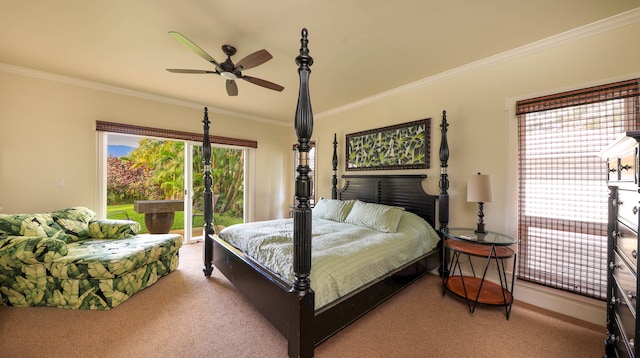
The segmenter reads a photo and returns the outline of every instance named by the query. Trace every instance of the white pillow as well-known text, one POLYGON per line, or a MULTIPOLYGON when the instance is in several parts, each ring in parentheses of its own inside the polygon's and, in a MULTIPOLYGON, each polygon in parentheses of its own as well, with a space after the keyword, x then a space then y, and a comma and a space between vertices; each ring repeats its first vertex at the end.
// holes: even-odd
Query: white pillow
POLYGON ((387 233, 392 233, 396 232, 399 223, 402 216, 403 210, 399 208, 380 204, 368 203, 360 201, 356 201, 344 222, 387 233))
POLYGON ((312 211, 312 216, 339 222, 344 222, 351 209, 354 204, 355 200, 347 200, 343 201, 334 199, 329 199, 321 198, 316 204, 312 211))

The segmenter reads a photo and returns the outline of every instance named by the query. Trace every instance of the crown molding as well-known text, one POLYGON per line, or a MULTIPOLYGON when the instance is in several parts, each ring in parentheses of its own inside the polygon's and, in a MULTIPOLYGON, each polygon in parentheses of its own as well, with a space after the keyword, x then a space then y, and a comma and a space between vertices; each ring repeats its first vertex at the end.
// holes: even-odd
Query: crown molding
POLYGON ((522 57, 538 52, 599 34, 640 21, 640 7, 634 9, 558 34, 477 61, 457 67, 385 92, 336 108, 314 115, 316 119, 326 117, 351 110, 414 90, 423 87, 490 66, 522 57))
POLYGON ((205 106, 207 106, 209 113, 212 113, 266 123, 271 125, 286 126, 290 126, 290 123, 285 123, 270 119, 227 110, 208 105, 199 104, 167 97, 105 84, 47 72, 32 69, 4 63, 0 63, 0 72, 5 72, 64 84, 106 92, 153 101, 189 108, 200 110, 205 106))

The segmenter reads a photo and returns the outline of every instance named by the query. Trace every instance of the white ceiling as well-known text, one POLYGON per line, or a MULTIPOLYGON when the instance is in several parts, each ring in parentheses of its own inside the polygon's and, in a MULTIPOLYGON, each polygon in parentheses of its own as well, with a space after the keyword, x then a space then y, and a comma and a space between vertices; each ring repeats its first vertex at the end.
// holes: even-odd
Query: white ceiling
POLYGON ((300 45, 300 32, 303 27, 308 28, 310 53, 314 60, 310 82, 313 110, 317 115, 452 69, 476 61, 637 8, 640 0, 505 0, 472 1, 458 0, 340 0, 246 0, 242 1, 168 0, 123 0, 101 1, 71 0, 0 0, 0 62, 5 68, 16 66, 98 83, 180 101, 190 105, 209 106, 211 111, 224 111, 269 121, 292 122, 297 99, 298 77, 295 61, 300 45), (219 62, 226 60, 220 45, 229 44, 237 48, 234 62, 263 47, 273 55, 273 59, 257 67, 246 70, 243 74, 264 79, 285 86, 284 92, 277 92, 240 80, 238 97, 227 97, 224 79, 216 75, 193 75, 168 73, 165 68, 184 68, 214 70, 213 66, 169 36, 167 31, 177 31, 186 36, 219 62))

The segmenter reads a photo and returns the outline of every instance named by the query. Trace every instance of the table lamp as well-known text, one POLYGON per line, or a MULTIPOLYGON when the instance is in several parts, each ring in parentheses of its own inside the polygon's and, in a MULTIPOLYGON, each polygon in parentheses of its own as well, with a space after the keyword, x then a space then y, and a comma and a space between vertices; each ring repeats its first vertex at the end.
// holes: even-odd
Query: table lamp
POLYGON ((477 228, 474 232, 486 234, 483 218, 484 217, 483 208, 484 203, 492 201, 492 188, 490 175, 477 174, 468 178, 467 199, 468 202, 477 202, 479 207, 477 228))

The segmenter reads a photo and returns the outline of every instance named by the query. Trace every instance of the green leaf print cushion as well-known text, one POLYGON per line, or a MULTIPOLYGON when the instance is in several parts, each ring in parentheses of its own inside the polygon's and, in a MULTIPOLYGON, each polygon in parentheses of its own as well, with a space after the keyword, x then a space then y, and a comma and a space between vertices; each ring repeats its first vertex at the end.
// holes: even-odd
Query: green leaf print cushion
POLYGON ((61 228, 67 236, 65 241, 69 243, 92 237, 91 236, 89 228, 89 222, 97 215, 91 210, 84 207, 73 207, 64 209, 51 213, 55 221, 61 228))

